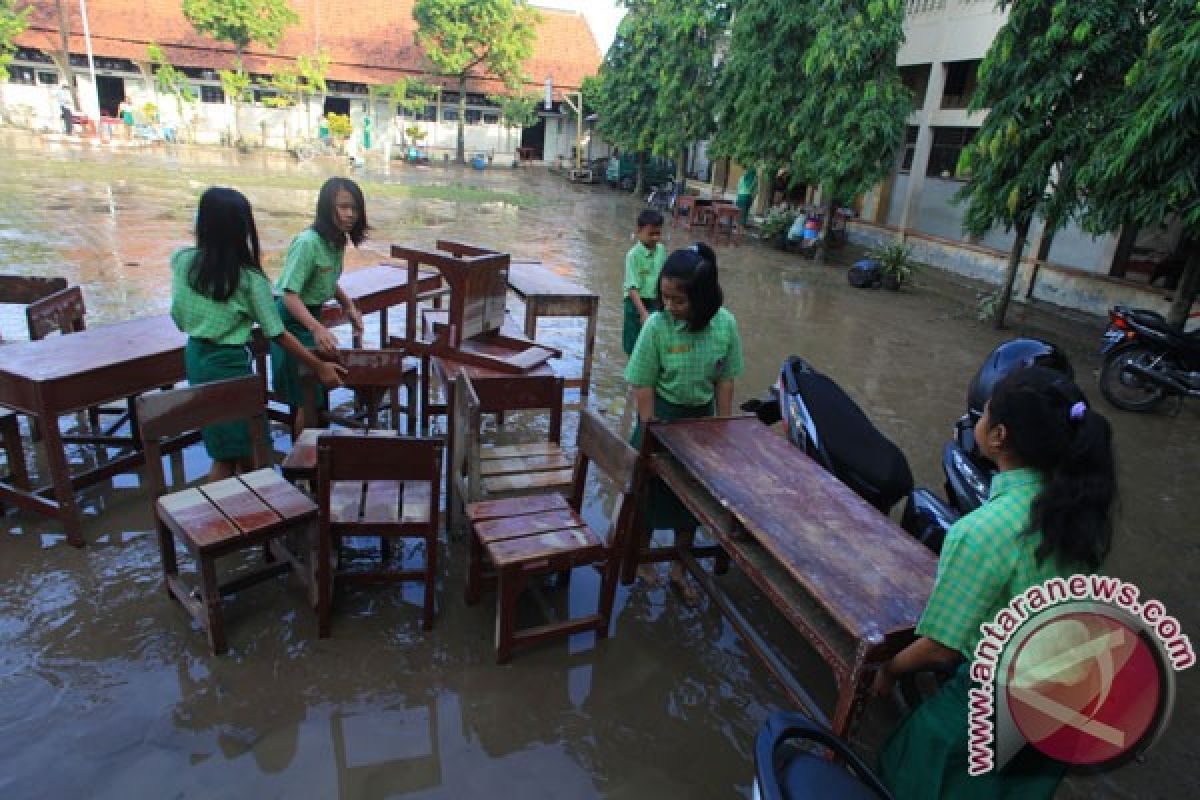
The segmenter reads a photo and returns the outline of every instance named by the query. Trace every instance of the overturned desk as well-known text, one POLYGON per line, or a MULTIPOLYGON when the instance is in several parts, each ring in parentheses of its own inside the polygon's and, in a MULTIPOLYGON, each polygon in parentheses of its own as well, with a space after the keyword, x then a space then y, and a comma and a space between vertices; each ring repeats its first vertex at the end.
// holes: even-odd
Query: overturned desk
MULTIPOLYGON (((873 670, 909 642, 932 589, 937 557, 797 449, 751 417, 678 421, 650 425, 637 484, 640 492, 651 475, 662 479, 717 539, 735 563, 833 670, 839 692, 831 726, 837 736, 847 736, 863 705, 873 670)), ((823 716, 809 695, 735 609, 717 579, 701 569, 690 553, 679 557, 779 681, 793 701, 811 713, 823 716)), ((630 537, 632 557, 636 557, 637 537, 630 537)))
POLYGON ((581 377, 565 380, 568 387, 579 387, 582 397, 589 394, 599 301, 598 295, 579 285, 559 276, 540 263, 515 261, 510 264, 508 279, 509 288, 525 303, 524 335, 530 339, 536 339, 537 320, 541 317, 583 317, 587 319, 581 377))

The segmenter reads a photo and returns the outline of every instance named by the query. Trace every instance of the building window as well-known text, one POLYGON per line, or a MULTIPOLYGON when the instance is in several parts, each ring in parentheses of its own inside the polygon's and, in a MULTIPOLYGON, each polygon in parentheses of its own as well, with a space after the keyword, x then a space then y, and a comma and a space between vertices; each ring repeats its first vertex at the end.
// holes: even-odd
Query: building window
POLYGON ((58 85, 60 78, 59 73, 47 71, 39 71, 37 74, 37 79, 39 84, 48 85, 58 85))
POLYGON ((919 133, 919 126, 908 125, 905 129, 904 141, 899 172, 905 174, 910 173, 915 156, 916 146, 919 133))
POLYGON ((941 109, 963 109, 967 108, 977 84, 976 79, 980 59, 945 63, 946 76, 941 103, 941 109))
POLYGON ((17 48, 12 56, 16 60, 48 64, 53 63, 53 59, 42 51, 32 48, 17 48))
POLYGON ((482 119, 484 124, 490 125, 499 124, 499 115, 496 113, 483 113, 482 119))
POLYGON ((330 80, 327 83, 327 92, 331 94, 341 94, 364 95, 368 94, 367 87, 365 84, 330 80))
POLYGON ((904 86, 909 89, 912 94, 914 108, 919 109, 923 108, 932 64, 919 64, 899 67, 899 73, 904 86))
POLYGON ((481 123, 482 119, 482 111, 475 109, 467 109, 465 113, 465 120, 467 124, 477 125, 481 123))
POLYGON ((183 67, 179 67, 179 71, 188 77, 193 79, 214 81, 219 80, 219 73, 215 70, 205 68, 183 67))
POLYGON ((442 112, 442 117, 443 121, 451 122, 458 120, 458 108, 444 108, 442 112))
POLYGON ((255 87, 253 91, 254 102, 262 105, 265 99, 278 97, 279 92, 273 89, 267 88, 259 88, 255 87))
POLYGON ((7 69, 9 75, 8 79, 10 83, 18 84, 33 85, 36 83, 35 76, 35 71, 32 67, 16 66, 10 65, 7 69))
POLYGON ((962 150, 970 144, 978 129, 962 127, 934 127, 933 132, 933 141, 926 175, 930 177, 938 177, 958 180, 957 167, 962 150))
POLYGON ((201 101, 205 103, 218 104, 224 104, 225 100, 224 90, 220 86, 202 85, 198 87, 201 101))

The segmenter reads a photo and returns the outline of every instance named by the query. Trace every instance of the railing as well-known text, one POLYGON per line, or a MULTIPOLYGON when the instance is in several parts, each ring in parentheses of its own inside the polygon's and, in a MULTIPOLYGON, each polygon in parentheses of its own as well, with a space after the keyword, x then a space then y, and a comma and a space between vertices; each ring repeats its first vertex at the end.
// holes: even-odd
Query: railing
POLYGON ((906 0, 905 7, 905 14, 909 16, 924 13, 939 11, 944 9, 946 4, 946 0, 906 0))

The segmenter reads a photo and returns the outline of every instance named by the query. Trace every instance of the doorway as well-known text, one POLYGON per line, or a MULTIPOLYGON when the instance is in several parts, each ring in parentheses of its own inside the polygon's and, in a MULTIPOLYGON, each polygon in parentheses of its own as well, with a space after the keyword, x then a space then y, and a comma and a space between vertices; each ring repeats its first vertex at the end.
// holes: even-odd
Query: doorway
POLYGON ((97 76, 97 92, 101 115, 113 118, 117 117, 119 108, 125 97, 125 90, 124 79, 110 76, 97 76))
POLYGON ((520 146, 523 148, 531 148, 534 152, 534 159, 541 160, 544 158, 544 150, 546 127, 546 117, 539 117, 538 122, 531 126, 522 129, 520 146))
POLYGON ((350 116, 350 99, 339 97, 326 97, 323 110, 323 114, 335 113, 341 115, 350 116))

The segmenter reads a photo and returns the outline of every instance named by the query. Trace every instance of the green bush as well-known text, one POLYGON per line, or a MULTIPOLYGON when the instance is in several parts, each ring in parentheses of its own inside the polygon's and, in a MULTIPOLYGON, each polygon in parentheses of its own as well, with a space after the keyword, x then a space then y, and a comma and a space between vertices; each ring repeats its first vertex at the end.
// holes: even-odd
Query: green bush
POLYGON ((788 209, 771 209, 761 226, 760 231, 762 238, 769 240, 781 240, 785 237, 798 216, 796 211, 788 209))
POLYGON ((332 137, 345 139, 350 137, 353 132, 353 128, 351 120, 349 116, 330 112, 326 114, 330 134, 332 137))
POLYGON ((875 248, 869 255, 880 263, 883 275, 889 277, 898 285, 902 285, 911 279, 918 266, 911 256, 911 250, 908 246, 895 242, 875 248))

